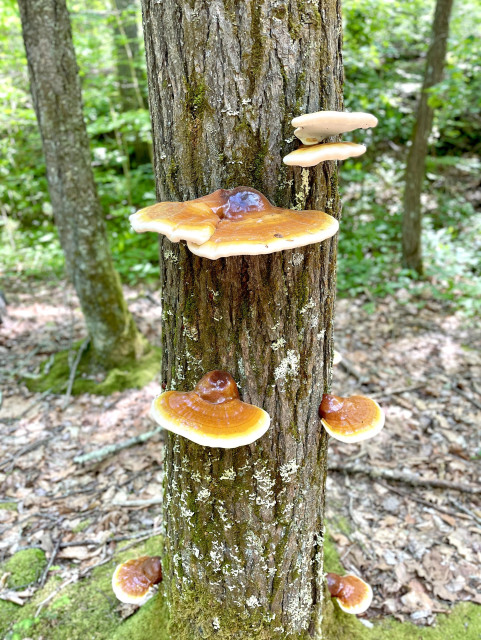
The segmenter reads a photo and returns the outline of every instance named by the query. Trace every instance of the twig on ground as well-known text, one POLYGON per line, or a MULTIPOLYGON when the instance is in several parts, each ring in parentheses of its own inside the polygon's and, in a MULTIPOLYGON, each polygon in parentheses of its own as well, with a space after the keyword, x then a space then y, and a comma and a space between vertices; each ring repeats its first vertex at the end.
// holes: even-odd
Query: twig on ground
POLYGON ((472 494, 481 494, 481 487, 472 486, 455 482, 437 479, 422 478, 412 474, 402 473, 390 469, 374 468, 359 464, 355 465, 338 465, 328 464, 328 470, 352 474, 363 474, 373 478, 382 478, 388 480, 396 481, 414 486, 424 486, 449 489, 472 494))
POLYGON ((418 384, 399 388, 391 389, 386 389, 386 390, 374 393, 370 393, 369 396, 371 398, 380 398, 392 396, 401 394, 405 392, 408 392, 420 389, 425 387, 427 383, 418 384))
POLYGON ((453 498, 450 497, 449 500, 455 507, 477 522, 480 526, 481 524, 481 518, 480 518, 471 510, 466 507, 457 500, 453 498))
POLYGON ((154 505, 163 504, 163 498, 153 498, 151 499, 140 500, 124 501, 119 501, 113 502, 114 506, 127 507, 146 507, 154 505))
POLYGON ((10 464, 14 464, 17 459, 22 456, 33 451, 38 448, 48 443, 54 436, 50 434, 50 436, 40 439, 26 445, 20 449, 13 455, 0 463, 0 468, 8 467, 10 464))
POLYGON ((9 418, 0 418, 0 422, 3 422, 8 424, 20 420, 24 417, 40 402, 51 392, 51 388, 50 388, 40 394, 40 396, 36 397, 34 401, 29 405, 27 407, 22 413, 16 416, 9 418))
POLYGON ((102 448, 83 455, 76 456, 73 461, 78 464, 83 464, 87 462, 99 462, 112 455, 127 448, 143 443, 150 439, 162 431, 162 427, 158 427, 155 429, 112 445, 108 445, 102 448))
POLYGON ((62 408, 64 409, 69 405, 75 378, 76 372, 81 359, 83 354, 88 347, 90 343, 90 338, 86 338, 83 342, 79 348, 74 361, 71 368, 70 373, 67 389, 64 400, 62 408))
POLYGON ((343 355, 343 359, 340 361, 339 365, 345 369, 345 371, 358 380, 361 385, 367 382, 367 378, 360 373, 343 355))
POLYGON ((39 582, 39 588, 43 587, 46 581, 49 571, 55 560, 61 545, 61 537, 60 535, 53 550, 47 565, 44 570, 42 574, 41 578, 39 582))
MULTIPOLYGON (((411 492, 407 492, 400 490, 394 486, 381 483, 385 488, 411 500, 419 503, 427 507, 457 518, 460 517, 460 514, 452 509, 440 506, 426 500, 415 495, 411 492)), ((462 518, 466 518, 466 516, 461 516, 462 518)))
POLYGON ((122 535, 110 537, 102 541, 88 540, 83 540, 67 542, 59 544, 61 549, 69 547, 82 546, 99 546, 110 543, 131 540, 137 540, 141 538, 155 536, 162 532, 160 528, 152 530, 148 533, 144 532, 137 532, 132 534, 122 535))
POLYGON ((475 399, 470 395, 468 393, 461 389, 456 385, 452 385, 451 389, 466 399, 470 402, 476 407, 481 410, 481 402, 480 402, 475 399))

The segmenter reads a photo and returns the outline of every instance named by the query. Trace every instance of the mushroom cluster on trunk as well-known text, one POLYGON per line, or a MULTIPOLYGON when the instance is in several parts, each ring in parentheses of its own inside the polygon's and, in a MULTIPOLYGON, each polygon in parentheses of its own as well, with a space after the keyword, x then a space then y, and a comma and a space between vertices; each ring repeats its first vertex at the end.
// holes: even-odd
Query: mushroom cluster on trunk
MULTIPOLYGON (((161 202, 140 210, 129 218, 133 227, 137 232, 152 231, 165 235, 172 242, 185 241, 193 254, 213 260, 223 257, 267 254, 321 242, 333 236, 340 226, 336 219, 321 211, 308 210, 302 211, 284 209, 273 205, 262 193, 250 187, 241 186, 233 189, 219 189, 208 195, 185 202, 161 202)), ((242 401, 234 378, 225 371, 215 370, 204 375, 190 392, 166 391, 153 400, 150 415, 161 426, 198 444, 209 447, 232 448, 251 444, 265 434, 270 424, 270 417, 263 409, 242 401)), ((285 165, 310 167, 327 160, 339 160, 360 155, 367 149, 363 146, 349 142, 322 143, 323 139, 356 129, 376 126, 378 120, 370 114, 325 111, 294 118, 295 134, 304 144, 284 158, 285 165)), ((375 436, 384 427, 384 413, 375 401, 362 396, 340 397, 324 393, 319 410, 322 425, 332 437, 347 443, 357 442, 375 436)), ((124 602, 142 604, 153 594, 162 577, 160 559, 143 556, 118 565, 113 578, 113 589, 118 598, 124 602)), ((348 575, 343 577, 327 573, 328 590, 345 612, 358 614, 366 610, 372 599, 372 588, 356 576, 348 575)), ((340 353, 334 352, 333 365, 341 360, 340 353)))

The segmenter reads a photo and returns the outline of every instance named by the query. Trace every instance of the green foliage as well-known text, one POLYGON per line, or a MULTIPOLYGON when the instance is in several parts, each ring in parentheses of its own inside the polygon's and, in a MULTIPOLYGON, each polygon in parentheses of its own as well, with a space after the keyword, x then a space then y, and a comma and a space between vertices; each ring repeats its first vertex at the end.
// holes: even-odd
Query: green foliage
MULTIPOLYGON (((426 277, 420 281, 415 274, 401 268, 401 211, 402 165, 394 160, 385 159, 375 165, 370 173, 365 173, 360 162, 345 164, 342 171, 342 183, 345 194, 339 242, 338 288, 340 297, 355 297, 362 293, 369 297, 393 294, 400 289, 406 289, 423 304, 423 300, 436 299, 444 301, 454 309, 460 309, 470 317, 480 313, 481 307, 481 216, 456 188, 448 192, 436 175, 428 172, 430 200, 423 224, 423 248, 426 277)), ((458 162, 457 167, 461 164, 467 172, 475 173, 479 168, 476 161, 458 162)), ((427 166, 452 165, 451 161, 438 163, 437 158, 431 158, 427 166)))

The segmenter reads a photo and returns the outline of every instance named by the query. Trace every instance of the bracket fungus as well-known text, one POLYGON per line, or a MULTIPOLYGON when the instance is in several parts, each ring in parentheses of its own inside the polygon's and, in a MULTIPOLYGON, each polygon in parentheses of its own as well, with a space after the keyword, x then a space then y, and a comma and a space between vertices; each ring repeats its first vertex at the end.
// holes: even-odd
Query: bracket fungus
POLYGON ((385 416, 377 401, 363 396, 353 396, 345 398, 324 393, 319 410, 319 416, 324 427, 331 436, 338 440, 348 443, 355 443, 375 436, 382 430, 385 420, 385 416))
POLYGON ((196 255, 214 260, 219 258, 240 255, 255 255, 266 254, 320 242, 331 237, 337 232, 339 225, 337 220, 324 212, 312 210, 300 211, 284 209, 272 205, 266 197, 258 191, 249 187, 238 187, 230 190, 220 189, 206 196, 187 202, 171 202, 159 203, 141 210, 129 217, 135 231, 156 231, 165 235, 172 241, 187 240, 190 251, 196 255))
POLYGON ((230 374, 223 371, 215 370, 204 375, 191 392, 167 391, 153 400, 150 416, 162 427, 187 438, 200 445, 213 447, 232 448, 250 444, 262 436, 268 429, 271 417, 262 409, 241 401, 237 385, 230 374))
POLYGON ((352 614, 360 614, 366 611, 371 604, 373 596, 371 586, 357 576, 350 574, 342 576, 332 573, 327 573, 327 584, 331 597, 335 598, 340 607, 344 612, 352 614))
POLYGON ((366 152, 366 147, 360 144, 349 142, 337 142, 331 143, 316 144, 312 146, 301 146, 284 157, 283 162, 289 166, 312 167, 322 162, 332 160, 344 160, 351 157, 356 157, 361 155, 366 152))
POLYGON ((319 111, 314 113, 306 114, 297 117, 292 120, 292 125, 296 128, 294 133, 301 141, 305 145, 314 145, 321 141, 327 137, 336 136, 360 128, 364 129, 377 126, 378 122, 377 118, 372 114, 360 112, 319 111))
POLYGON ((156 556, 142 556, 137 558, 129 560, 117 566, 112 577, 112 588, 118 600, 124 603, 141 605, 151 598, 155 591, 154 586, 162 581, 162 570, 160 557, 156 556))

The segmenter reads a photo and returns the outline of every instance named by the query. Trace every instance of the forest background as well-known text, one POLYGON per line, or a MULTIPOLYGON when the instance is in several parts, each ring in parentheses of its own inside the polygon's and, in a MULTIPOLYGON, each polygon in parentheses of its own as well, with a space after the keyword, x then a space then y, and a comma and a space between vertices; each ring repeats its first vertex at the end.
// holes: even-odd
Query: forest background
MULTIPOLYGON (((480 6, 474 1, 454 4, 444 80, 430 91, 430 105, 436 108, 423 195, 425 278, 421 280, 400 266, 403 172, 429 43, 434 2, 414 1, 347 0, 343 5, 344 31, 345 109, 372 112, 380 119, 377 129, 352 135, 352 139, 368 144, 367 155, 342 165, 343 221, 339 253, 338 296, 355 297, 360 294, 383 296, 405 287, 422 299, 439 298, 472 316, 480 311, 481 223, 479 183, 481 114, 481 51, 479 45, 480 6)), ((136 153, 140 142, 151 144, 144 56, 140 24, 135 42, 118 30, 118 15, 104 2, 91 0, 83 3, 69 2, 77 58, 81 74, 85 117, 90 138, 96 182, 107 222, 113 258, 124 282, 134 284, 141 280, 155 280, 158 272, 158 239, 149 233, 137 238, 129 226, 128 214, 155 201, 153 173, 148 154, 136 153), (129 103, 121 94, 117 66, 126 44, 132 54, 123 72, 133 96, 129 103)), ((64 263, 50 208, 41 143, 28 88, 27 68, 16 2, 6 0, 0 9, 0 212, 0 259, 3 277, 40 278, 61 278, 64 263)))

